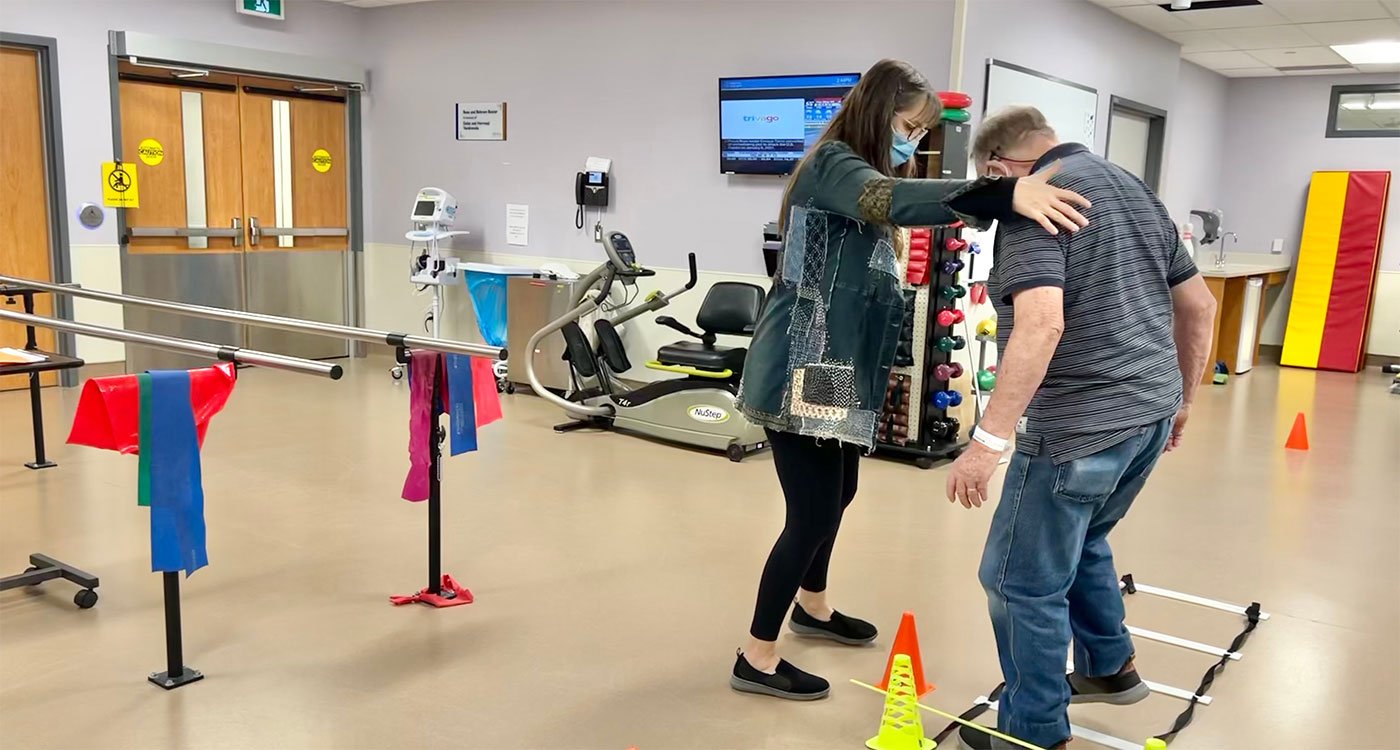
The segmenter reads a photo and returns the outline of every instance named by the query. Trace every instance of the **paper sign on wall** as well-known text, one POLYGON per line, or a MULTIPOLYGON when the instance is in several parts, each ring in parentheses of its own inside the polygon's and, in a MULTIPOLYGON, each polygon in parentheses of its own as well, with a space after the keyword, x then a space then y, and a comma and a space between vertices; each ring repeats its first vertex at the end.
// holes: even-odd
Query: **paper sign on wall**
POLYGON ((507 204, 506 209, 507 217, 506 235, 508 245, 523 246, 528 245, 528 231, 529 209, 528 205, 518 204, 507 204))
POLYGON ((506 102, 497 103, 460 103, 456 105, 456 140, 506 140, 506 102))
POLYGON ((104 162, 102 168, 103 206, 118 208, 139 208, 139 197, 136 168, 132 164, 120 162, 104 162))

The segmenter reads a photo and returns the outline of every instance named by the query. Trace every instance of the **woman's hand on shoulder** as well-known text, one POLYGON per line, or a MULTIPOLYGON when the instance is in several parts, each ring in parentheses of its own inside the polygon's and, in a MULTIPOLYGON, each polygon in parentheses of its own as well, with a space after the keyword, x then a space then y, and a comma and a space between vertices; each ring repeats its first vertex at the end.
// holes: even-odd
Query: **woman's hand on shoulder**
POLYGON ((1035 174, 1017 179, 1013 195, 1013 210, 1018 214, 1037 222, 1050 234, 1058 234, 1058 226, 1072 232, 1088 225, 1088 221, 1074 206, 1091 207, 1090 201, 1077 193, 1050 185, 1049 180, 1060 168, 1057 163, 1035 174))

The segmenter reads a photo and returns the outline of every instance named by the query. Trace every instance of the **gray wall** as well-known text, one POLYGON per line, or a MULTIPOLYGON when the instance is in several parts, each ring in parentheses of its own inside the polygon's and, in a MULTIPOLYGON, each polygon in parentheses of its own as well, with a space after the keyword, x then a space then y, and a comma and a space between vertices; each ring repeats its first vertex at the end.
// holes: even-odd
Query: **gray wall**
POLYGON ((362 59, 363 16, 358 9, 327 2, 290 2, 286 21, 259 19, 236 13, 231 0, 0 0, 0 30, 58 39, 63 137, 71 239, 74 244, 116 244, 115 222, 111 218, 96 231, 83 228, 72 214, 85 200, 101 204, 100 163, 112 159, 111 116, 107 54, 107 31, 125 30, 348 61, 362 59))
MULTIPOLYGON (((1390 170, 1394 180, 1400 180, 1400 140, 1361 138, 1327 139, 1325 134, 1331 87, 1336 84, 1393 83, 1394 75, 1305 77, 1258 79, 1234 79, 1230 82, 1222 197, 1225 230, 1238 232, 1240 252, 1267 253, 1271 239, 1283 238, 1285 254, 1297 258, 1311 173, 1322 170, 1390 170)), ((1393 182, 1383 241, 1377 297, 1400 295, 1400 213, 1400 200, 1393 182)), ((1395 306, 1379 299, 1372 321, 1371 354, 1400 354, 1394 333, 1400 322, 1384 310, 1394 310, 1395 306)), ((1266 344, 1281 344, 1292 290, 1291 277, 1267 318, 1261 341, 1266 344)))
POLYGON ((1220 208, 1223 190, 1221 184, 1225 151, 1225 122, 1227 106, 1228 79, 1216 73, 1182 60, 1175 95, 1169 107, 1168 128, 1161 196, 1171 214, 1179 225, 1188 221, 1190 210, 1198 208, 1220 208))
POLYGON ((412 196, 423 185, 443 187, 460 201, 458 226, 474 232, 460 247, 564 258, 599 258, 589 230, 574 230, 573 178, 590 154, 614 159, 613 201, 604 225, 630 233, 647 265, 682 267, 686 251, 696 252, 705 271, 762 273, 760 227, 777 216, 783 179, 723 176, 719 173, 717 79, 722 76, 863 71, 881 56, 901 57, 916 65, 940 88, 947 82, 952 4, 949 0, 855 2, 675 1, 638 0, 626 2, 445 2, 376 9, 368 12, 376 100, 369 116, 375 145, 370 154, 372 241, 402 243, 412 196), (508 101, 508 142, 456 142, 454 132, 454 102, 508 101), (530 247, 508 248, 504 234, 505 203, 530 205, 530 247))

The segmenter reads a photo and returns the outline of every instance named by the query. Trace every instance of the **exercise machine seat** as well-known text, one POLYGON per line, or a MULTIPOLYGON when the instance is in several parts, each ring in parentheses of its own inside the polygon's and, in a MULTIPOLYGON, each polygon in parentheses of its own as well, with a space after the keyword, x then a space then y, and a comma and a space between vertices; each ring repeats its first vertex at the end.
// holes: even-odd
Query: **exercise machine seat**
MULTIPOLYGON (((696 316, 696 324, 711 338, 715 335, 751 336, 761 313, 765 299, 764 289, 756 285, 739 282, 718 282, 710 288, 696 316)), ((681 341, 659 348, 657 360, 663 365, 680 366, 712 371, 730 370, 737 375, 742 371, 747 352, 746 348, 721 346, 700 341, 681 341)))
POLYGON ((735 373, 741 373, 747 352, 747 348, 728 347, 713 345, 706 345, 700 342, 681 341, 661 347, 658 351, 658 361, 664 365, 688 367, 718 372, 729 370, 735 373))

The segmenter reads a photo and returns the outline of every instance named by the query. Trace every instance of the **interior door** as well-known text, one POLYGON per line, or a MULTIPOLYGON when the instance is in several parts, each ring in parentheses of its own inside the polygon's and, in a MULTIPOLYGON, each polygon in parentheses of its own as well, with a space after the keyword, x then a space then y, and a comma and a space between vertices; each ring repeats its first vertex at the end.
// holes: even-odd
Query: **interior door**
MULTIPOLYGON (((238 92, 232 81, 163 79, 124 75, 119 84, 123 154, 137 169, 140 207, 125 210, 127 249, 122 283, 127 294, 240 310, 244 307, 241 142, 238 92)), ((128 307, 124 321, 132 329, 237 346, 245 344, 241 325, 128 307)), ((203 363, 197 358, 128 345, 128 365, 131 370, 193 367, 203 363)))
MULTIPOLYGON (((50 223, 46 163, 47 154, 43 124, 39 56, 37 51, 23 48, 0 47, 0 271, 6 274, 45 281, 51 281, 50 223)), ((0 321, 0 346, 23 348, 27 342, 24 325, 0 321)), ((34 297, 36 315, 53 316, 53 295, 39 294, 34 297)), ((39 348, 50 351, 55 349, 55 333, 50 329, 36 328, 36 340, 39 348)), ((0 376, 0 390, 28 387, 28 376, 0 376)), ((41 385, 54 385, 57 381, 57 372, 41 374, 41 385)), ((23 311, 21 298, 15 298, 12 311, 23 311)))
MULTIPOLYGON (((244 203, 249 239, 246 256, 247 310, 338 324, 346 323, 348 272, 348 224, 346 106, 343 98, 299 91, 287 82, 243 77, 240 82, 244 203)), ((346 341, 263 328, 249 328, 249 347, 311 358, 343 357, 349 354, 346 341)))

